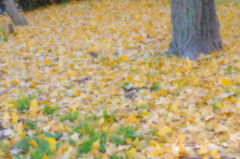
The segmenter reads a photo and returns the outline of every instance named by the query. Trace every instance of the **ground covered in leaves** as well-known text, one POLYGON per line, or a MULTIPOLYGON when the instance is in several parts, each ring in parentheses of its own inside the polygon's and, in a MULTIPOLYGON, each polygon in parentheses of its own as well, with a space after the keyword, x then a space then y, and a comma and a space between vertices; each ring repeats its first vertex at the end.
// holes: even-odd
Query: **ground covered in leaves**
MULTIPOLYGON (((164 54, 168 49, 171 38, 170 5, 169 1, 111 1, 107 0, 102 2, 75 2, 43 8, 24 14, 30 25, 16 28, 16 36, 10 36, 7 42, 0 42, 0 92, 12 86, 13 88, 0 95, 0 158, 22 158, 30 156, 34 159, 61 158, 66 159, 70 158, 149 159, 163 158, 168 159, 172 158, 209 157, 219 158, 235 157, 240 156, 240 60, 239 24, 240 14, 238 1, 217 1, 217 6, 224 46, 224 50, 205 56, 201 56, 198 62, 193 62, 176 57, 165 57, 164 54)), ((7 24, 11 22, 10 17, 0 15, 0 24, 7 24)))

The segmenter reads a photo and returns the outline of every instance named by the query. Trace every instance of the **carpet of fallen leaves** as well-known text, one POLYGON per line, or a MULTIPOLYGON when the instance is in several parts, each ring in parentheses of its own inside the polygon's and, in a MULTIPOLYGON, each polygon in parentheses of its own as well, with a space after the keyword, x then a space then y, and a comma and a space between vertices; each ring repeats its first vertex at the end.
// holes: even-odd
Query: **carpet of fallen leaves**
MULTIPOLYGON (((66 159, 71 158, 102 158, 119 159, 124 158, 153 159, 162 158, 167 159, 197 157, 201 158, 240 157, 240 49, 239 34, 240 16, 239 5, 233 2, 223 3, 218 3, 217 7, 224 47, 222 51, 200 57, 199 62, 193 62, 176 57, 167 57, 163 55, 168 49, 171 38, 170 3, 166 1, 108 1, 76 2, 42 8, 24 14, 30 25, 15 28, 16 35, 9 37, 8 42, 0 42, 0 92, 12 86, 13 88, 0 95, 0 158, 17 158, 21 157, 66 159)), ((1 15, 0 24, 7 24, 11 22, 10 17, 1 15)))

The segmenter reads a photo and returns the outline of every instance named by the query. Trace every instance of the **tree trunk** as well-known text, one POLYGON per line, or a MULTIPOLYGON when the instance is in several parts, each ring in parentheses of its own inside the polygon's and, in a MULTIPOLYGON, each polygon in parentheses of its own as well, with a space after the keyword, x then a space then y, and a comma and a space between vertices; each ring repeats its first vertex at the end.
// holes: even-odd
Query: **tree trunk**
POLYGON ((28 24, 26 20, 20 12, 16 5, 14 0, 5 0, 3 1, 6 8, 8 14, 15 25, 18 26, 26 25, 28 24))
POLYGON ((185 58, 189 57, 192 60, 197 60, 200 54, 209 54, 215 51, 222 49, 222 42, 220 34, 219 23, 217 17, 215 5, 214 0, 171 0, 171 10, 172 28, 173 26, 172 33, 172 41, 169 49, 167 53, 169 55, 173 54, 176 55, 181 56, 185 58))

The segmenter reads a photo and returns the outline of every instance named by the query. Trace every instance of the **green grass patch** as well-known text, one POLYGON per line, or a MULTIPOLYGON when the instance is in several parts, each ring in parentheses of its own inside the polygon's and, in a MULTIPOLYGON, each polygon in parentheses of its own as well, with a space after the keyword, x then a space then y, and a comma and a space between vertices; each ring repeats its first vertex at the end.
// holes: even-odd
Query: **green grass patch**
POLYGON ((122 135, 126 138, 130 138, 134 140, 136 139, 136 136, 134 135, 135 129, 133 126, 125 126, 127 127, 121 126, 119 130, 118 130, 116 134, 120 136, 122 135))
POLYGON ((62 121, 67 121, 65 120, 73 121, 77 119, 78 119, 79 113, 80 112, 73 112, 71 113, 67 112, 63 115, 65 116, 61 119, 59 120, 62 121))
POLYGON ((5 156, 8 152, 9 154, 9 145, 7 144, 2 140, 0 140, 0 149, 2 152, 2 156, 0 153, 0 158, 4 158, 7 156, 5 156))
POLYGON ((88 153, 91 149, 92 144, 99 139, 100 139, 100 137, 98 133, 92 128, 88 129, 86 131, 87 136, 86 134, 85 137, 85 138, 82 144, 78 149, 78 153, 77 157, 81 157, 82 154, 84 154, 88 153))
POLYGON ((153 84, 151 88, 152 91, 157 91, 160 87, 158 84, 154 83, 153 84))
POLYGON ((57 140, 58 138, 62 136, 62 134, 60 133, 53 133, 47 132, 43 132, 43 133, 46 137, 53 138, 57 140))
POLYGON ((108 133, 106 132, 102 132, 102 135, 100 135, 100 151, 104 153, 106 152, 106 147, 107 137, 108 133))
POLYGON ((28 97, 24 95, 21 95, 21 96, 17 101, 12 103, 16 109, 20 111, 27 110, 29 109, 31 101, 36 97, 28 97))
POLYGON ((58 111, 60 109, 57 107, 46 105, 44 106, 44 111, 43 112, 49 115, 54 114, 54 112, 58 111))
POLYGON ((118 145, 122 145, 126 143, 126 140, 122 139, 122 137, 118 136, 111 136, 109 141, 116 144, 118 147, 118 145))
POLYGON ((109 157, 111 158, 109 159, 124 159, 122 157, 118 157, 114 155, 109 157))
MULTIPOLYGON (((45 155, 49 157, 51 157, 53 154, 50 149, 49 146, 50 146, 47 140, 43 139, 41 139, 37 136, 34 137, 28 136, 26 138, 22 140, 17 143, 16 148, 21 150, 21 151, 25 153, 29 153, 31 157, 31 158, 36 159, 42 159, 45 155), (37 143, 35 144, 37 145, 30 144, 33 142, 37 143)), ((13 156, 17 158, 22 158, 23 154, 14 154, 13 156)))

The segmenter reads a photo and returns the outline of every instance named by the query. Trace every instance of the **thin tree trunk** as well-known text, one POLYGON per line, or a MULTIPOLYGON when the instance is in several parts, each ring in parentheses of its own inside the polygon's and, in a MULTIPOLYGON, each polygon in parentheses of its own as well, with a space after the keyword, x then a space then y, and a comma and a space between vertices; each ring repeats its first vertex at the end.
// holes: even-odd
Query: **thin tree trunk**
POLYGON ((169 49, 167 53, 168 55, 172 54, 184 57, 185 58, 189 57, 192 60, 197 60, 200 54, 209 54, 215 51, 222 49, 222 42, 220 34, 219 23, 217 17, 215 5, 214 0, 171 0, 171 8, 172 16, 171 14, 172 24, 172 41, 169 49))
POLYGON ((8 14, 15 25, 18 26, 26 25, 28 24, 26 20, 22 14, 20 12, 16 5, 14 0, 5 0, 3 1, 6 8, 8 14))

